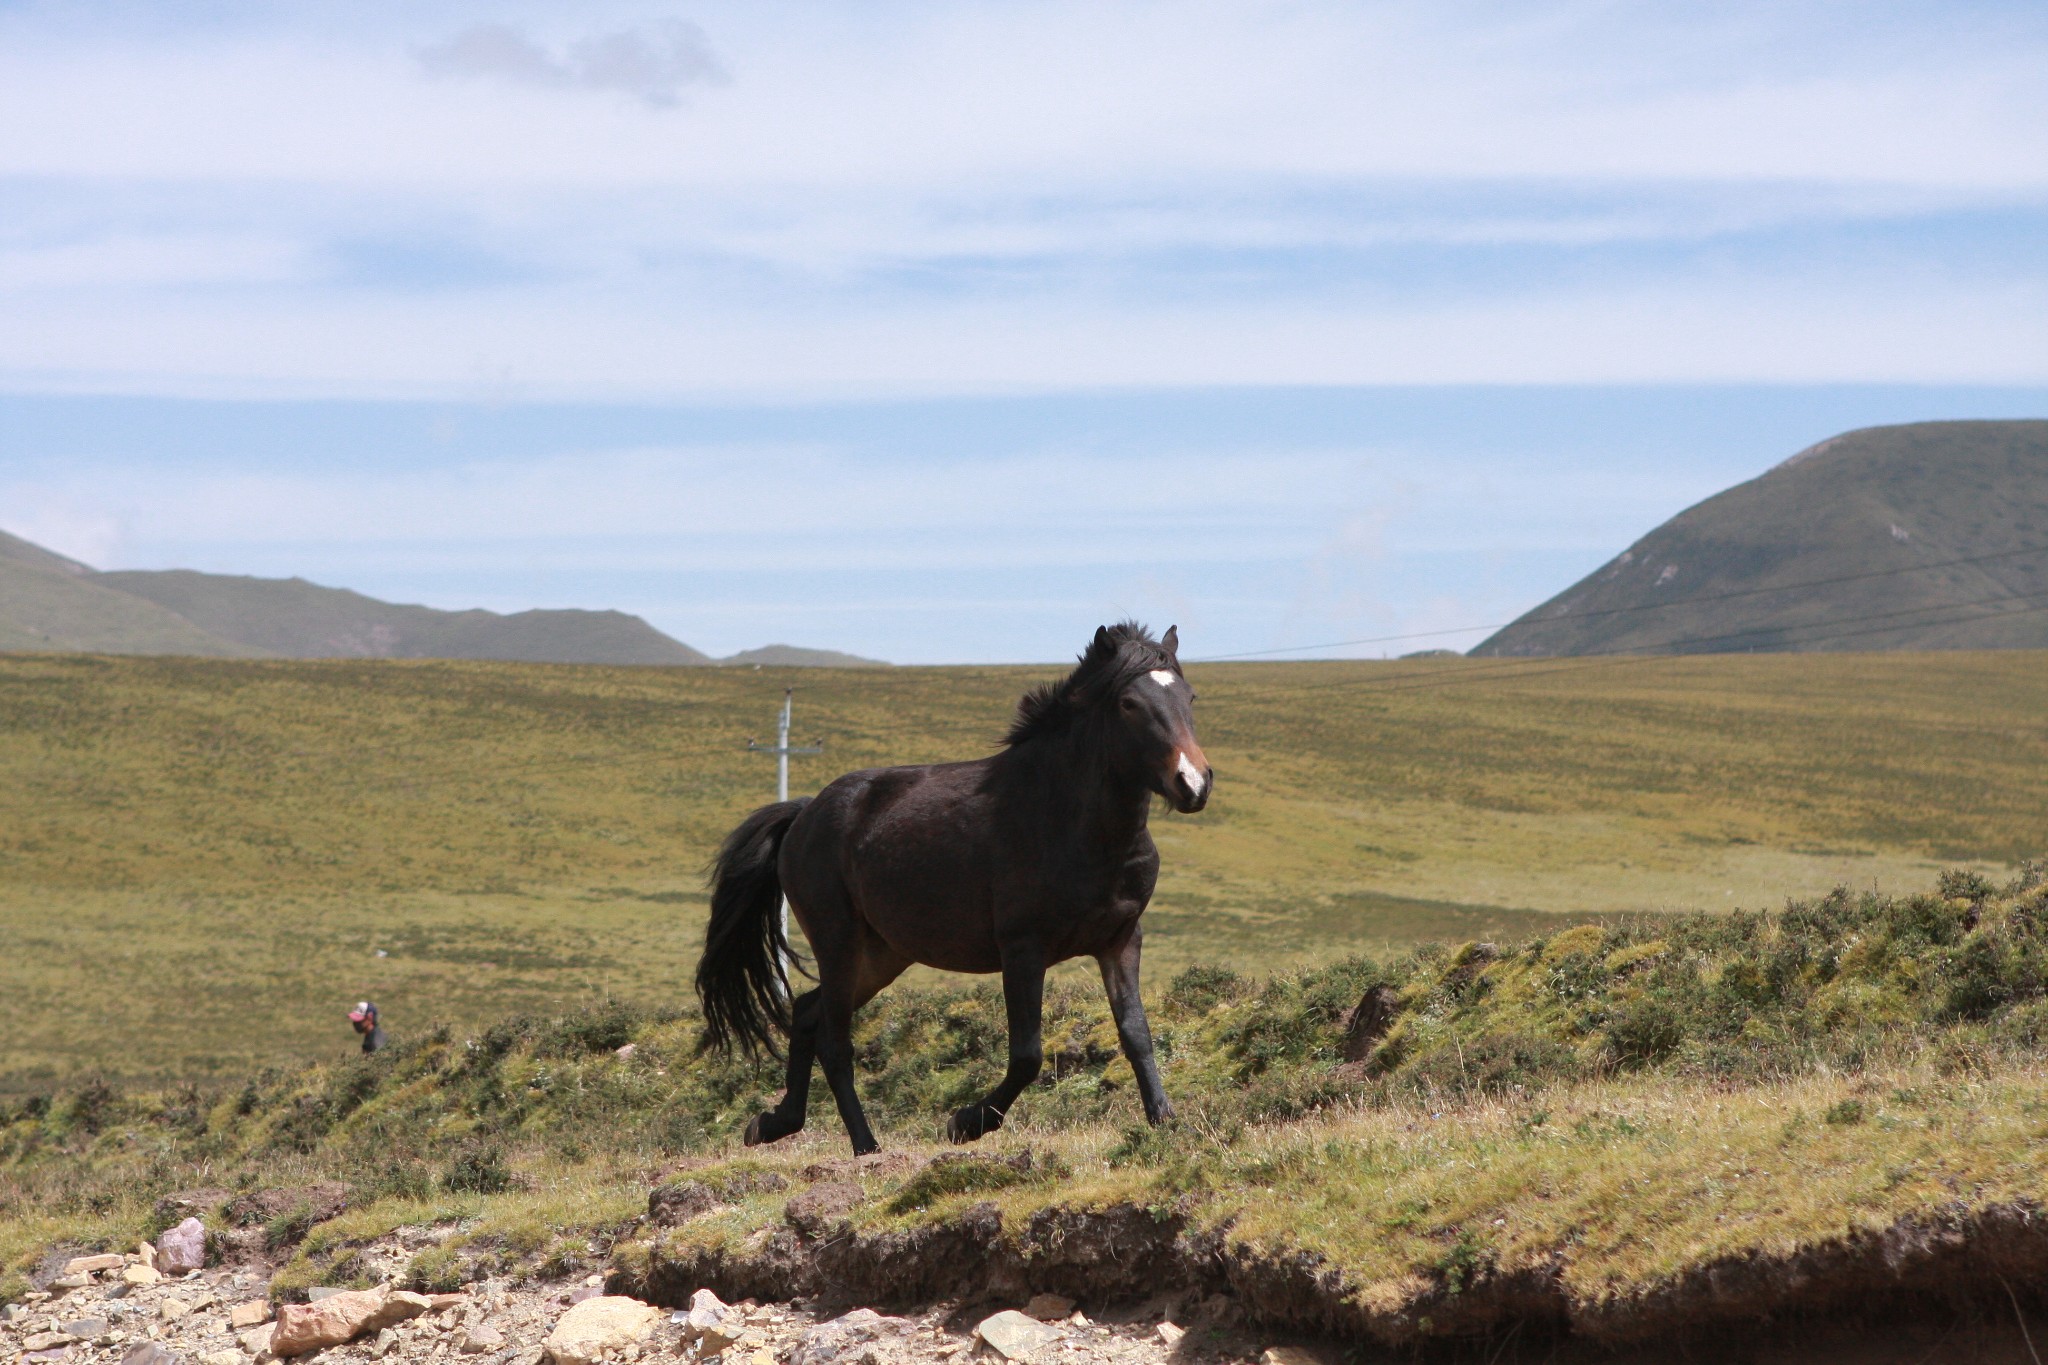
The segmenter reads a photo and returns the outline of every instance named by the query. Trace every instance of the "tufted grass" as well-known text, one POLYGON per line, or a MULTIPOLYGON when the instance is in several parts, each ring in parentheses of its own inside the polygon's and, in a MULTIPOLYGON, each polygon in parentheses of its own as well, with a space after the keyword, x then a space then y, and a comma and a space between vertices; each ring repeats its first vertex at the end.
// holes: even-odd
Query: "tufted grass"
POLYGON ((1052 1203, 1171 1207, 1259 1248, 1320 1255, 1363 1303, 1394 1305, 1474 1276, 1561 1262, 1569 1292, 1588 1304, 1642 1293, 1719 1257, 1791 1251, 1896 1223, 2048 1195, 2048 1072, 2038 1059, 2048 1019, 2048 879, 2032 864, 2002 885, 1960 868, 1914 896, 1836 893, 1765 913, 1574 925, 1523 942, 1444 944, 1260 978, 1217 967, 1185 970, 1154 997, 1156 1030, 1180 1122, 1145 1129, 1105 1011, 1092 994, 1063 984, 1049 998, 1047 1074, 973 1157, 1032 1156, 1028 1165, 930 1164, 944 1112, 993 1084, 1001 1064, 1001 1005, 993 989, 902 990, 863 1014, 856 1045, 862 1090, 886 1145, 913 1159, 854 1171, 820 1085, 806 1134, 768 1149, 739 1150, 739 1128, 778 1088, 773 1068, 696 1055, 693 1017, 618 1003, 412 1039, 374 1057, 253 1075, 236 1085, 134 1092, 94 1085, 8 1102, 0 1116, 0 1275, 20 1275, 49 1244, 121 1245, 154 1228, 161 1195, 204 1183, 232 1190, 338 1179, 351 1185, 353 1208, 307 1233, 277 1290, 360 1279, 356 1249, 400 1225, 448 1225, 453 1235, 410 1268, 415 1283, 440 1285, 483 1270, 558 1275, 645 1260, 649 1233, 631 1223, 657 1181, 688 1178, 731 1187, 736 1200, 655 1238, 738 1247, 779 1222, 787 1194, 825 1171, 868 1187, 855 1226, 882 1228, 947 1217, 982 1199, 1019 1218, 1052 1203), (1353 1010, 1370 992, 1384 1003, 1381 1031, 1361 1036, 1353 1010))

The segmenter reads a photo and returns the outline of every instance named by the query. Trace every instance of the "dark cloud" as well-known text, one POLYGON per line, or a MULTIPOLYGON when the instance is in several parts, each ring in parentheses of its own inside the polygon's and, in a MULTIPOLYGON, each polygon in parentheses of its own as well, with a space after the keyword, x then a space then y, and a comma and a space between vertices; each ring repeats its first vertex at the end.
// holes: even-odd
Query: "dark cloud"
POLYGON ((431 74, 504 79, 521 84, 620 91, 657 106, 675 105, 686 86, 723 84, 730 78, 699 26, 682 20, 664 20, 625 30, 594 35, 572 42, 558 56, 511 25, 491 23, 472 26, 418 53, 422 66, 431 74))

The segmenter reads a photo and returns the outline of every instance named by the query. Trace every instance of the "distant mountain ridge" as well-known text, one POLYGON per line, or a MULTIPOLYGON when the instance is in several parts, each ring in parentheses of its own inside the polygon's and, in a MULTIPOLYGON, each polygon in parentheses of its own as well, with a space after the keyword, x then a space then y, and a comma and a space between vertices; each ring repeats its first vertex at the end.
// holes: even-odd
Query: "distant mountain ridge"
POLYGON ((506 615, 480 609, 453 611, 393 603, 299 579, 266 579, 182 570, 101 572, 18 537, 0 531, 0 652, 41 651, 207 655, 237 657, 445 658, 567 663, 682 665, 878 666, 880 662, 838 652, 774 645, 719 661, 657 630, 638 616, 610 610, 540 609, 506 615))
POLYGON ((2048 648, 2048 420, 1932 422, 1861 429, 1829 438, 1669 519, 1606 565, 1496 633, 1471 651, 1476 656, 1838 650, 2048 648))

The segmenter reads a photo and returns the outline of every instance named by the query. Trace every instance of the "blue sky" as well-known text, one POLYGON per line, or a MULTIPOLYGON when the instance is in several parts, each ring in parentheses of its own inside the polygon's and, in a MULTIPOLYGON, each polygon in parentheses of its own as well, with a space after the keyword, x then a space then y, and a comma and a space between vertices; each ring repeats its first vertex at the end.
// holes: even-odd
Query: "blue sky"
POLYGON ((618 605, 714 652, 788 639, 912 661, 1061 658, 1106 614, 1174 620, 1201 654, 1487 625, 1538 602, 1672 512, 1841 428, 1892 420, 2048 413, 2048 19, 2038 4, 785 4, 0 4, 0 525, 101 564, 291 574, 441 606, 618 605))

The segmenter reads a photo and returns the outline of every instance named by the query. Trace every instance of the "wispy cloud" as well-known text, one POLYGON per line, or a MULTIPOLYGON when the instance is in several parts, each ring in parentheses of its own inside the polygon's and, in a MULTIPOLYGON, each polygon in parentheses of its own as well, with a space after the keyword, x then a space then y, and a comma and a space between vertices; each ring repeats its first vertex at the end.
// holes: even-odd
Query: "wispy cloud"
POLYGON ((0 304, 17 324, 0 335, 0 385, 200 393, 832 394, 1152 384, 1734 379, 2022 379, 2047 373, 2048 24, 2027 6, 1532 5, 1231 1, 822 7, 770 0, 654 19, 603 0, 572 10, 466 3, 373 8, 316 2, 289 8, 226 5, 201 22, 113 9, 0 9, 0 304))
POLYGON ((491 77, 521 84, 622 92, 659 107, 676 106, 686 86, 726 84, 731 78, 699 26, 676 18, 575 39, 558 53, 546 49, 513 24, 477 23, 418 52, 423 69, 437 76, 491 77))

